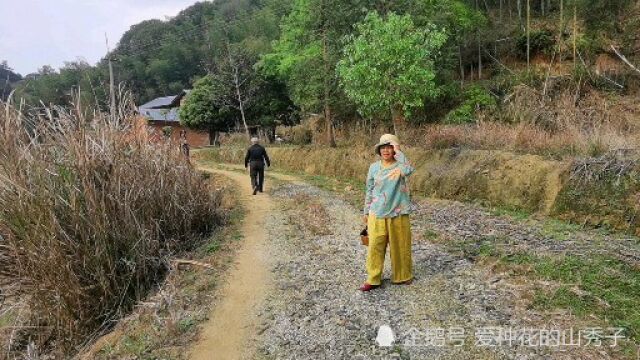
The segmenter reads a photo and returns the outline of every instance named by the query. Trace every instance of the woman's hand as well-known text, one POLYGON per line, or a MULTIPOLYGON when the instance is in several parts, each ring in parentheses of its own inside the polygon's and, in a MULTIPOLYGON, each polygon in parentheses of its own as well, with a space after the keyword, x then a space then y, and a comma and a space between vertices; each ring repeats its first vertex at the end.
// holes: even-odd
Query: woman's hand
POLYGON ((400 146, 400 145, 394 142, 389 143, 392 145, 395 153, 399 152, 401 151, 400 146))

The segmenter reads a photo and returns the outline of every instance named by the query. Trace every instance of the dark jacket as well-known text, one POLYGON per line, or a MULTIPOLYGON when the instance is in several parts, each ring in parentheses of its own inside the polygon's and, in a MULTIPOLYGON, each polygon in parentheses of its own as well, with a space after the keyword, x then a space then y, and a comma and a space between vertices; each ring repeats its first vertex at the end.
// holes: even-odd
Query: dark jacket
POLYGON ((270 161, 265 148, 258 144, 254 144, 248 148, 245 158, 245 169, 251 161, 252 166, 256 166, 263 167, 266 162, 266 166, 270 166, 270 161))

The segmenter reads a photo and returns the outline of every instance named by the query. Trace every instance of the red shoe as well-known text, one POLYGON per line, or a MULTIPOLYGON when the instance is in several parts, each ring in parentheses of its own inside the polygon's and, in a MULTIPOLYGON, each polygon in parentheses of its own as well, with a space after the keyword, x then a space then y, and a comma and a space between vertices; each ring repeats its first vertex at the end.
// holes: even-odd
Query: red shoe
POLYGON ((365 282, 359 289, 360 291, 367 292, 371 290, 379 287, 381 285, 372 285, 365 282))

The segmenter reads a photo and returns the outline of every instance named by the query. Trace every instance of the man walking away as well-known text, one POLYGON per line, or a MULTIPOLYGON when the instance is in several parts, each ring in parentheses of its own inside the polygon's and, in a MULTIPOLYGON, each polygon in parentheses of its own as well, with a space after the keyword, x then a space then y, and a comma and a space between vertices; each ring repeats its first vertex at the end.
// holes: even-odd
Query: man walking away
POLYGON ((251 182, 253 189, 253 195, 256 195, 257 191, 263 192, 265 163, 268 168, 270 165, 270 161, 265 148, 258 144, 258 137, 254 137, 250 139, 252 144, 248 149, 245 158, 245 168, 249 168, 250 172, 251 182))

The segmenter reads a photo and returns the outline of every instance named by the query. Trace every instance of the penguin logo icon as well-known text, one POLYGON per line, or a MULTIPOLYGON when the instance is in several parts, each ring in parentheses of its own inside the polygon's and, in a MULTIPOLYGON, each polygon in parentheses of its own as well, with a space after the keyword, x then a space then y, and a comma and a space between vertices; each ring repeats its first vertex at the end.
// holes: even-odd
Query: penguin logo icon
POLYGON ((387 325, 383 325, 379 327, 378 332, 376 339, 376 343, 381 347, 388 347, 392 346, 393 342, 395 341, 394 334, 391 328, 387 325))

